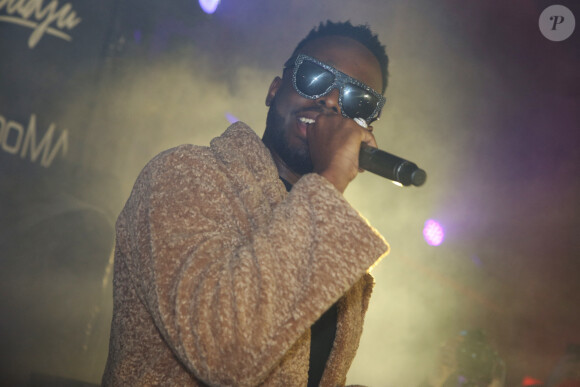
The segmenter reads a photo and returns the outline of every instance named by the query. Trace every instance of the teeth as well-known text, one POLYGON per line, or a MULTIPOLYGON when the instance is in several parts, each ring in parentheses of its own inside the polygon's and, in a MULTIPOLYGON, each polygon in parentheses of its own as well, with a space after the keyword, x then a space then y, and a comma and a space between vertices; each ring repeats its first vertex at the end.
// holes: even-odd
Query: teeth
POLYGON ((300 121, 307 124, 312 124, 316 121, 315 120, 308 118, 304 117, 300 117, 299 120, 300 121))

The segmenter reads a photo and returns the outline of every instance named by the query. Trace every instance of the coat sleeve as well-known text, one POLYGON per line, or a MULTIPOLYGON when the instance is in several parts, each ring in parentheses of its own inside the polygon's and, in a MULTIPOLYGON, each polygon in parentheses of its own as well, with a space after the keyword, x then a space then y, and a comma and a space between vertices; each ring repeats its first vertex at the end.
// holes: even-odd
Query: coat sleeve
MULTIPOLYGON (((243 192, 234 191, 220 165, 204 162, 186 152, 173 151, 158 156, 142 172, 117 223, 117 235, 134 287, 164 339, 184 366, 199 379, 211 385, 255 385, 263 381, 292 345, 328 307, 345 293, 388 249, 386 242, 345 200, 341 194, 324 178, 315 174, 305 175, 294 187, 285 199, 262 214, 248 210, 248 203, 261 197, 252 186, 243 192)), ((212 158, 209 152, 202 159, 212 158)))

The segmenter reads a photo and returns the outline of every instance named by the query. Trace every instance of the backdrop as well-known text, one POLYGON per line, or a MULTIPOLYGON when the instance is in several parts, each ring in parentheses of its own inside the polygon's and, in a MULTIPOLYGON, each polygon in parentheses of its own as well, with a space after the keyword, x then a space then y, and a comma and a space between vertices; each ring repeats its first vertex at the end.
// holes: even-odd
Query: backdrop
MULTIPOLYGON (((434 367, 440 344, 466 329, 482 329, 507 365, 507 385, 519 385, 525 375, 545 380, 570 343, 580 343, 580 179, 580 37, 578 28, 564 41, 549 40, 540 30, 540 14, 554 2, 541 0, 438 1, 366 0, 222 1, 214 15, 204 15, 196 1, 109 0, 29 1, 0 0, 0 331, 0 384, 16 385, 52 377, 98 384, 105 364, 112 307, 111 274, 114 222, 141 168, 156 153, 182 143, 206 144, 238 118, 262 134, 267 110, 264 103, 268 87, 295 46, 312 27, 327 19, 369 24, 387 48, 391 60, 388 101, 375 131, 380 148, 412 160, 428 171, 428 182, 421 188, 400 188, 370 173, 363 173, 346 191, 347 198, 389 241, 393 251, 372 271, 377 281, 359 351, 347 382, 377 386, 417 386, 434 367), (441 246, 429 246, 421 234, 427 219, 437 219, 446 235, 441 246)), ((580 3, 570 0, 558 2, 580 18, 580 3)))

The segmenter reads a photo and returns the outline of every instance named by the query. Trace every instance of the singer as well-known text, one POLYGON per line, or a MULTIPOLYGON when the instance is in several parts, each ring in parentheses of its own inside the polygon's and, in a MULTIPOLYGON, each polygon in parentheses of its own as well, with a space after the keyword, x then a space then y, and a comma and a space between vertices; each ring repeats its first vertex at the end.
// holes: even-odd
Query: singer
POLYGON ((378 117, 385 102, 388 59, 385 49, 367 26, 354 26, 347 22, 325 22, 314 29, 300 42, 267 92, 265 104, 269 107, 263 139, 241 121, 232 125, 208 147, 185 145, 162 152, 144 167, 117 222, 114 282, 114 308, 108 360, 102 385, 113 386, 171 385, 180 386, 343 386, 357 349, 373 284, 368 269, 389 251, 387 243, 343 197, 344 190, 359 172, 359 152, 362 143, 376 147, 371 125, 378 117), (361 118, 369 125, 365 129, 353 119, 361 118))

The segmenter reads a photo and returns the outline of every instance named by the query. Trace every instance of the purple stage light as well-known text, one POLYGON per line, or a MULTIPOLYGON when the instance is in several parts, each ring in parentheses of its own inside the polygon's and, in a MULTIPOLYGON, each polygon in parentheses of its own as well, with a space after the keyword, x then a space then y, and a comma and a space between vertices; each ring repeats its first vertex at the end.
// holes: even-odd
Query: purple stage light
POLYGON ((220 0, 199 0, 199 4, 203 11, 207 14, 213 14, 216 10, 220 2, 220 0))
POLYGON ((429 245, 434 246, 439 246, 443 242, 444 238, 444 231, 442 226, 435 220, 430 219, 425 222, 423 231, 423 235, 425 240, 429 245))
POLYGON ((239 119, 230 113, 226 113, 225 116, 229 123, 232 124, 239 121, 239 119))

